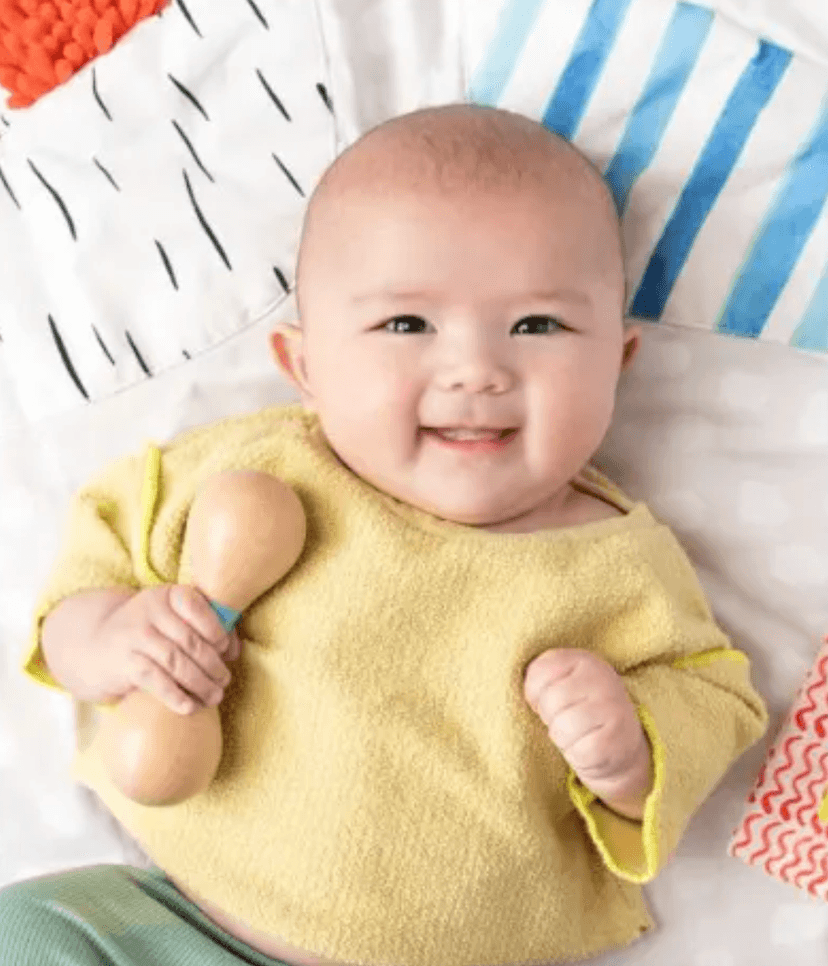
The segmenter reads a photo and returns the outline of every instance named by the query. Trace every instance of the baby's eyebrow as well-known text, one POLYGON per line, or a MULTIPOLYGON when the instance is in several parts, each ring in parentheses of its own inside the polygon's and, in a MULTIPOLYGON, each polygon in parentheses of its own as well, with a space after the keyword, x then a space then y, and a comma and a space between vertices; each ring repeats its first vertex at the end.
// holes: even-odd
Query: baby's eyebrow
MULTIPOLYGON (((351 303, 360 304, 372 302, 426 302, 436 297, 434 292, 427 290, 401 290, 399 291, 379 291, 359 293, 350 297, 351 303)), ((527 302, 568 302, 586 306, 591 305, 593 300, 589 294, 580 290, 566 289, 544 291, 534 291, 523 293, 514 293, 514 298, 527 302)))
POLYGON ((357 304, 363 304, 367 302, 397 302, 426 301, 435 299, 435 293, 425 290, 403 290, 401 291, 376 291, 356 294, 351 296, 350 301, 357 304))
POLYGON ((528 292, 523 297, 528 301, 549 301, 556 302, 565 301, 589 306, 593 301, 589 294, 580 290, 562 289, 556 290, 528 292))

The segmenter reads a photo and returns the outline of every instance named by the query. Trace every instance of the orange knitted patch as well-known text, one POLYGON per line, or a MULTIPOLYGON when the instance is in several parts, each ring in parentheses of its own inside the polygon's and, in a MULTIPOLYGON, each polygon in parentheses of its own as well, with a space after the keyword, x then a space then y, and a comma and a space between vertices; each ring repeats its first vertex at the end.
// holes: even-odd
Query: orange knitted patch
POLYGON ((0 84, 12 94, 6 104, 11 108, 25 107, 59 84, 64 82, 87 62, 110 50, 120 37, 139 21, 159 11, 169 0, 0 0, 0 84))

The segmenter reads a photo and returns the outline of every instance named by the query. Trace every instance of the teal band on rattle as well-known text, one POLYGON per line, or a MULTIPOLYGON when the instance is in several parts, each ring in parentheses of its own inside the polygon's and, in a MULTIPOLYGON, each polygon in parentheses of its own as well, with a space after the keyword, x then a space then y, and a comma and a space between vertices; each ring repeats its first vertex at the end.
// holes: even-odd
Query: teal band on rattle
POLYGON ((221 604, 214 601, 210 601, 210 605, 219 618, 225 631, 230 631, 240 619, 242 612, 221 604))

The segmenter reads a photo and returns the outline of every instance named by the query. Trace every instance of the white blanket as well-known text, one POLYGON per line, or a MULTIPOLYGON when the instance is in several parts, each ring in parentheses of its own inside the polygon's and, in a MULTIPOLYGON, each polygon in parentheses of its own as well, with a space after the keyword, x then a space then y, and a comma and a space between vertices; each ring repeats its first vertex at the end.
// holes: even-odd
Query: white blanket
MULTIPOLYGON (((597 462, 632 495, 646 500, 687 546, 721 624, 753 661, 754 679, 773 711, 769 737, 740 760, 696 817, 671 864, 648 890, 659 930, 632 948, 594 961, 605 966, 781 966, 824 966, 828 957, 828 907, 726 856, 727 842, 775 728, 779 725, 828 627, 828 370, 825 360, 773 342, 757 342, 659 323, 646 325, 643 351, 621 385, 617 415, 597 462)), ((216 328, 185 312, 180 323, 197 336, 189 362, 167 350, 185 329, 155 333, 159 365, 148 378, 127 343, 116 381, 99 381, 94 403, 83 402, 61 367, 36 390, 10 368, 8 343, 0 344, 0 884, 80 864, 142 860, 140 854, 89 795, 66 778, 75 734, 71 702, 26 681, 17 670, 35 595, 54 555, 68 496, 95 468, 151 438, 160 440, 192 424, 294 397, 269 361, 265 337, 272 324, 295 310, 272 269, 274 251, 290 284, 299 202, 264 249, 249 245, 250 265, 260 253, 261 269, 250 284, 226 289, 226 269, 212 246, 188 251, 186 264, 205 267, 204 284, 225 292, 216 328)), ((316 154, 307 158, 309 181, 329 153, 374 122, 411 107, 455 99, 464 79, 454 49, 470 4, 423 4, 386 0, 321 0, 305 24, 312 63, 281 41, 294 58, 278 97, 300 87, 318 99, 316 154), (315 83, 323 82, 336 107, 336 121, 329 121, 315 83)), ((782 44, 828 65, 828 16, 808 0, 785 3, 720 0, 719 6, 782 44)), ((116 76, 122 62, 135 70, 139 33, 120 61, 118 48, 98 66, 116 76)), ((302 5, 262 1, 259 6, 275 26, 280 11, 295 18, 302 5)), ((117 309, 147 326, 146 313, 109 287, 117 309)), ((34 114, 11 119, 11 125, 30 125, 29 138, 41 137, 34 114)), ((37 279, 28 279, 34 305, 44 298, 37 279)), ((48 274, 50 253, 45 247, 35 261, 48 274)), ((278 110, 253 74, 267 111, 278 110)), ((91 74, 83 72, 72 83, 87 92, 91 74)), ((0 196, 0 237, 11 211, 2 205, 0 196)), ((187 7, 198 20, 200 4, 189 0, 187 7)), ((57 208, 44 217, 64 218, 57 208)), ((95 208, 84 214, 95 225, 95 208)))

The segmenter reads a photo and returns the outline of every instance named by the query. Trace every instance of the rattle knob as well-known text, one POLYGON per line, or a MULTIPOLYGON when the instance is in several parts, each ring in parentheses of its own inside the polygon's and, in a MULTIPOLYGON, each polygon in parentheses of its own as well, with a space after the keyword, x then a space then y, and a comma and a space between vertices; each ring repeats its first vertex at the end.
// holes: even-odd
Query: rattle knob
MULTIPOLYGON (((258 471, 239 470, 222 472, 208 479, 196 495, 187 520, 185 545, 196 587, 208 597, 227 631, 231 629, 248 606, 289 572, 302 551, 306 529, 304 510, 294 491, 277 478, 258 471)), ((205 790, 216 775, 222 752, 221 723, 217 707, 208 707, 188 715, 180 715, 146 692, 136 690, 124 697, 99 730, 99 745, 104 765, 114 784, 126 796, 142 805, 175 805, 205 790)))
POLYGON ((186 536, 195 584, 210 600, 240 613, 286 574, 298 558, 305 540, 305 517, 301 503, 293 490, 277 478, 258 471, 225 471, 208 479, 193 502, 188 518, 186 536))
POLYGON ((124 796, 144 806, 175 805, 206 790, 216 773, 222 753, 222 736, 218 710, 214 707, 205 708, 186 716, 177 714, 147 692, 135 690, 122 699, 102 726, 99 735, 99 749, 110 779, 124 796))

